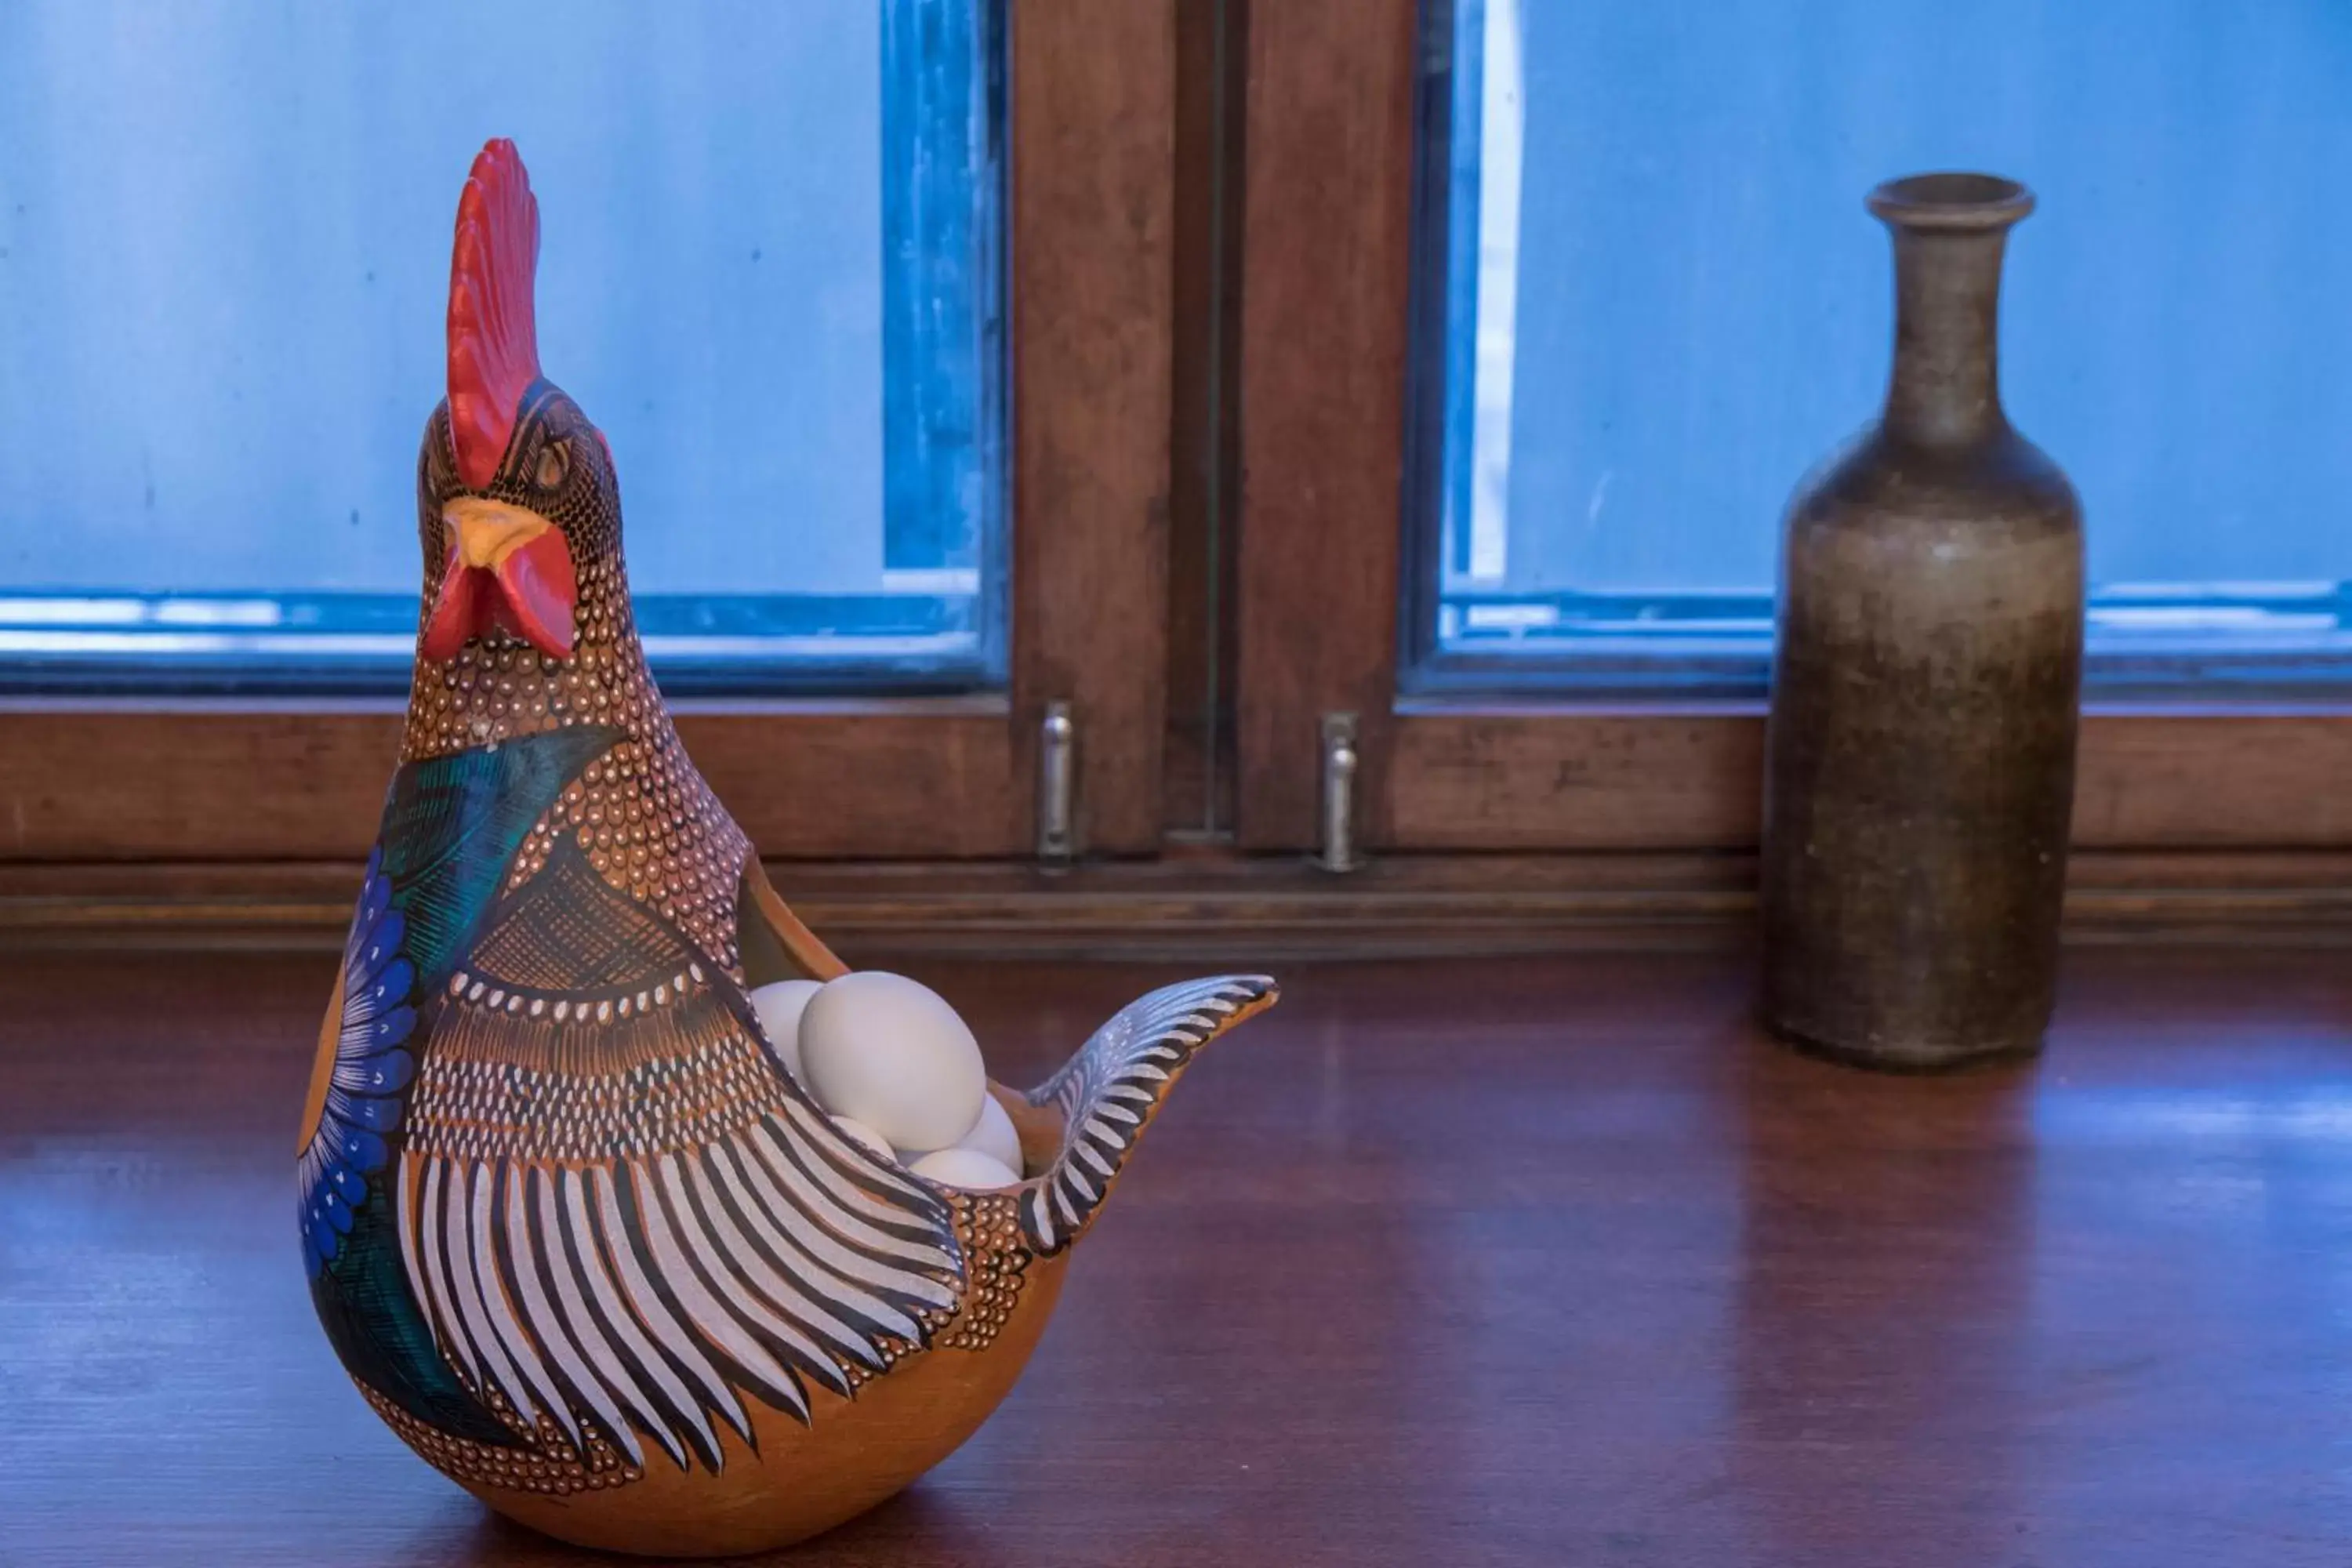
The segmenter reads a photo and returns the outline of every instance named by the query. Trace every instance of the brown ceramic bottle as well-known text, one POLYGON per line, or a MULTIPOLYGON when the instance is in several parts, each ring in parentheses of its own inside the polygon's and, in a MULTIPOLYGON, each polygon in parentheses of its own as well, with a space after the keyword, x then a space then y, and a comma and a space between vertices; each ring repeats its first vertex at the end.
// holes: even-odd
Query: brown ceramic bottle
POLYGON ((1762 872, 1765 1022, 1801 1047, 1874 1068, 1930 1069, 2037 1049, 2051 1011, 2072 795, 2083 635, 2083 553, 2079 502, 2062 471, 2007 423, 1997 388, 1997 310, 2006 231, 2033 207, 2022 185, 1982 174, 1937 174, 1892 182, 1871 194, 1870 207, 1893 231, 1897 299, 1895 363, 1884 416, 1802 482, 1787 514, 1768 761, 1762 872))

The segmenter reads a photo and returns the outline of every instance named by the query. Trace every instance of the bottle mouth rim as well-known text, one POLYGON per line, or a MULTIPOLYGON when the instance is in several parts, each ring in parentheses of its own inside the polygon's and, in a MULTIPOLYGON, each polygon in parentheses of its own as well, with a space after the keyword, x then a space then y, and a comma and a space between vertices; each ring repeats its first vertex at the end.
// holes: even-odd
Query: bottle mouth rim
POLYGON ((2036 205, 2032 192, 2019 182, 1993 174, 1969 172, 1934 172, 1884 182, 1870 193, 1867 205, 1874 215, 1891 225, 1912 229, 1979 230, 2006 227, 2027 216, 2036 205))

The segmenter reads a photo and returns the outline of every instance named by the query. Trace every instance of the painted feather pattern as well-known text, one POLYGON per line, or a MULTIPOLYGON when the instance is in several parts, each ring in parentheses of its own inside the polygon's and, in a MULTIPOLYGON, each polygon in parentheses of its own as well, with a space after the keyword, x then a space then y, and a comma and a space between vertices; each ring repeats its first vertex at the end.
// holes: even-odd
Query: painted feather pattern
POLYGON ((419 1305, 402 1287, 394 1226, 394 1158, 411 1134, 418 1083, 429 1066, 428 1043, 438 1005, 434 987, 486 917, 499 881, 532 823, 593 755, 612 746, 615 731, 583 724, 515 739, 502 745, 406 763, 394 774, 352 924, 318 1107, 297 1168, 305 1258, 320 1323, 361 1385, 429 1428, 493 1447, 515 1442, 515 1435, 467 1390, 439 1354, 419 1305))
POLYGON ((934 1344, 984 1348, 1030 1259, 1065 1251, 1092 1221, 1168 1089, 1206 1041, 1272 1002, 1272 982, 1246 975, 1171 985, 1125 1008, 1030 1100, 1063 1123, 1062 1147, 1041 1176, 985 1202, 992 1229, 975 1255, 977 1199, 951 1198, 845 1138, 784 1070, 712 933, 614 879, 625 859, 597 824, 630 820, 632 781, 662 778, 622 731, 586 724, 499 737, 494 744, 411 761, 396 773, 346 953, 345 988, 326 1106, 302 1165, 306 1250, 329 1333, 381 1413, 443 1468, 477 1480, 569 1493, 642 1477, 649 1461, 717 1475, 735 1443, 758 1451, 759 1406, 814 1425, 819 1392, 844 1398, 934 1344))
POLYGON ((523 1433, 542 1433, 582 1455, 601 1443, 642 1466, 645 1436, 677 1465, 723 1468, 722 1426, 752 1442, 748 1399, 808 1422, 812 1386, 852 1397, 857 1377, 883 1372, 953 1311, 963 1274, 949 1207, 935 1193, 847 1142, 808 1101, 772 1053, 738 984, 667 923, 609 887, 568 844, 556 845, 541 872, 499 905, 446 986, 395 1179, 403 1268, 444 1354, 484 1404, 523 1433))
POLYGON ((1029 1096, 1032 1104, 1055 1106, 1066 1128, 1061 1154, 1045 1174, 1022 1190, 1019 1212, 1026 1240, 1043 1256, 1068 1247, 1090 1223, 1168 1090, 1204 1044, 1273 1002, 1277 988, 1267 975, 1232 975, 1171 984, 1133 1002, 1104 1025, 1056 1075, 1029 1096))
POLYGON ((380 852, 371 854, 344 954, 341 1017, 330 1079, 318 1121, 299 1156, 298 1176, 306 1268, 313 1279, 340 1254, 359 1209, 369 1198, 369 1179, 388 1162, 388 1139, 399 1126, 402 1100, 415 1065, 409 1045, 417 1020, 410 1001, 415 968, 404 954, 405 920, 392 905, 380 852))

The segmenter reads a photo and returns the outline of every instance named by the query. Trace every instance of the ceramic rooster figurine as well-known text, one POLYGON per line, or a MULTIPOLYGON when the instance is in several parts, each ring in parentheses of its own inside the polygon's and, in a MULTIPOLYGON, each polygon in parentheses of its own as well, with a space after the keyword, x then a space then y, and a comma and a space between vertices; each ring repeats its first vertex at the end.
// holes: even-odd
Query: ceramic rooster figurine
POLYGON ((447 322, 447 397, 426 424, 419 468, 425 599, 404 739, 319 1047, 299 1164, 302 1244, 317 1312, 339 1356, 373 1407, 415 1451, 501 1512, 578 1543, 676 1555, 764 1550, 823 1530, 892 1493, 959 1445, 1009 1390, 1053 1307, 1067 1247, 1086 1231, 1164 1094, 1204 1043, 1274 1000, 1265 978, 1212 979, 1161 990, 1118 1013, 1050 1082, 1025 1095, 989 1086, 1019 1131, 1028 1179, 1004 1191, 969 1193, 935 1185, 845 1137, 782 1068, 746 987, 793 976, 829 980, 844 967, 777 898, 746 840, 682 750, 633 628, 612 454, 578 406, 539 372, 533 303, 538 210, 513 144, 497 141, 478 157, 458 207, 447 322))

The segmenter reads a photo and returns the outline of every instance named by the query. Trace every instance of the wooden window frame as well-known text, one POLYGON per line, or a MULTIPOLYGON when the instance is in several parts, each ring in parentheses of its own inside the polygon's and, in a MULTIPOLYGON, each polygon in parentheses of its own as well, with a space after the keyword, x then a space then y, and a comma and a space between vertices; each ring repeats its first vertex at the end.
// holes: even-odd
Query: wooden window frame
MULTIPOLYGON (((1445 45, 1423 37, 1417 0, 1288 0, 1253 7, 1250 29, 1243 274, 1237 825, 1240 844, 1260 851, 1309 848, 1317 840, 1319 721, 1328 711, 1358 716, 1360 828, 1369 846, 1400 851, 1739 850, 1754 846, 1759 832, 1763 714, 1761 702, 1656 704, 1399 696, 1400 590, 1412 568, 1405 551, 1417 71, 1445 45)), ((2352 705, 2093 703, 2084 719, 2074 832, 2077 851, 2315 849, 2352 846, 2352 705)))
MULTIPOLYGON (((696 700, 675 703, 681 737, 766 858, 1020 857, 1034 847, 1036 742, 1047 702, 1069 701, 1078 730, 1079 847, 1102 855, 1149 853, 1160 844, 1164 718, 1176 0, 1120 0, 1114 5, 1009 0, 1010 668, 1006 691, 954 699, 696 700)), ((0 862, 351 860, 365 855, 398 747, 400 700, 20 699, 0 705, 0 862)))

